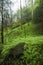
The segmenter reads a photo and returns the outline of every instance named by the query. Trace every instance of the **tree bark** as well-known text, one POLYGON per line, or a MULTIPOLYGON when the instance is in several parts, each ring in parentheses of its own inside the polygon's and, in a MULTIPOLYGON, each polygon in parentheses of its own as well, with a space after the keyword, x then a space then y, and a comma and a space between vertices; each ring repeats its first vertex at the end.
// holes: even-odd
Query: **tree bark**
POLYGON ((1 29, 2 27, 1 32, 1 37, 2 45, 4 43, 4 39, 3 28, 3 0, 2 1, 2 13, 1 11, 2 19, 2 23, 1 27, 2 25, 1 29))

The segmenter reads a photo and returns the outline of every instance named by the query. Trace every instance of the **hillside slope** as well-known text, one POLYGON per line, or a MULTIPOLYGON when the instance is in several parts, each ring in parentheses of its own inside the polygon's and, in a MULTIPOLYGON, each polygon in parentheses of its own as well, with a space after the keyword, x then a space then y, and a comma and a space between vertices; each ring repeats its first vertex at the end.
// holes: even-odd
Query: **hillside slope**
POLYGON ((22 30, 20 25, 19 27, 18 27, 8 31, 6 34, 6 32, 4 33, 5 37, 4 38, 5 44, 4 45, 4 49, 6 49, 12 47, 14 44, 14 46, 19 43, 23 42, 31 44, 29 43, 34 44, 36 44, 43 43, 43 37, 42 33, 43 35, 42 24, 34 25, 36 24, 28 23, 30 24, 27 23, 23 25, 22 26, 22 30), (6 48, 6 46, 7 46, 7 47, 6 48), (9 47, 9 46, 10 46, 10 47, 9 47))
MULTIPOLYGON (((27 61, 27 65, 29 63, 29 65, 32 65, 33 62, 33 65, 35 65, 35 64, 37 65, 38 64, 41 62, 43 64, 42 61, 43 61, 43 52, 42 49, 43 49, 43 35, 41 35, 42 32, 40 28, 38 30, 36 29, 37 28, 37 26, 40 26, 40 24, 36 26, 36 25, 33 24, 32 23, 29 23, 29 26, 27 22, 26 24, 22 25, 22 30, 21 27, 19 27, 11 30, 9 30, 9 32, 6 33, 6 32, 4 34, 5 35, 4 41, 5 41, 4 45, 3 45, 3 49, 0 56, 2 55, 2 58, 4 58, 6 55, 9 54, 9 51, 11 48, 14 48, 17 45, 22 43, 25 43, 24 49, 26 50, 24 51, 23 60, 27 61), (39 61, 40 58, 42 61, 39 61), (30 56, 28 57, 28 55, 30 56), (35 57, 34 59, 33 57, 35 57), (31 62, 31 60, 33 61, 31 62), (38 63, 38 61, 40 62, 38 63), (41 48, 39 49, 39 48, 41 48), (39 57, 37 58, 37 57, 39 57), (37 50, 38 49, 38 50, 37 50), (41 55, 41 56, 40 56, 41 55), (33 59, 33 60, 32 59, 33 59), (30 61, 29 61, 30 60, 30 61), (28 62, 29 61, 29 62, 28 62), (35 62, 34 61, 35 61, 35 62), (37 63, 36 62, 37 62, 37 63), (31 64, 30 64, 31 63, 31 64)), ((15 51, 16 52, 16 51, 15 51)), ((14 54, 14 53, 13 53, 14 54)), ((40 65, 41 65, 41 64, 40 65)))

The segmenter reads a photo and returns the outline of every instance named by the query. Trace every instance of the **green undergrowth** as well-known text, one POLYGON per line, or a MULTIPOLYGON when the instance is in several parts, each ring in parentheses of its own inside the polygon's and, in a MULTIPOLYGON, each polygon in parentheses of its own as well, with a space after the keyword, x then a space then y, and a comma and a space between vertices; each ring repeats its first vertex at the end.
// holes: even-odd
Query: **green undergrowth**
POLYGON ((7 31, 9 32, 4 33, 4 41, 5 41, 2 53, 4 56, 8 51, 9 49, 17 44, 24 42, 30 44, 37 44, 41 43, 39 44, 43 43, 43 35, 40 34, 43 33, 39 31, 41 31, 39 27, 38 31, 37 28, 36 30, 37 26, 40 26, 40 24, 34 25, 36 24, 32 24, 31 22, 29 23, 25 23, 27 24, 22 25, 22 30, 20 25, 19 27, 18 27, 14 29, 7 31))
MULTIPOLYGON (((21 58, 22 59, 25 61, 26 65, 43 65, 43 36, 38 36, 32 37, 28 36, 27 38, 19 38, 18 40, 18 38, 12 41, 13 42, 9 44, 5 44, 3 48, 3 50, 1 54, 3 55, 3 58, 5 58, 5 56, 9 54, 10 49, 15 47, 17 45, 23 43, 25 43, 23 55, 21 58)), ((13 54, 14 56, 14 51, 13 54)), ((20 61, 19 58, 18 60, 20 61)), ((23 63, 22 65, 24 65, 23 63)), ((13 51, 13 50, 12 49, 12 51, 13 51)), ((15 63, 16 63, 16 62, 15 61, 15 63)))
POLYGON ((28 36, 27 38, 23 37, 25 38, 18 38, 14 40, 13 38, 12 42, 7 43, 9 42, 6 43, 6 45, 5 43, 3 49, 2 54, 5 55, 10 51, 8 50, 14 47, 18 44, 23 43, 23 42, 27 44, 34 44, 32 45, 37 44, 35 45, 39 44, 43 44, 43 36, 38 36, 32 37, 28 36))
POLYGON ((39 43, 41 44, 27 44, 25 45, 25 49, 23 58, 25 61, 27 65, 43 65, 43 44, 39 43))
MULTIPOLYGON (((24 49, 25 47, 24 56, 23 57, 24 60, 27 62, 27 65, 35 65, 36 64, 36 65, 41 65, 41 64, 38 64, 43 61, 40 61, 39 59, 43 60, 42 54, 43 55, 43 51, 42 50, 43 50, 42 46, 43 47, 43 35, 42 34, 43 34, 43 30, 40 27, 42 26, 40 24, 35 25, 35 24, 30 23, 28 24, 28 23, 25 24, 24 25, 22 25, 22 29, 21 29, 21 26, 17 27, 18 28, 12 29, 12 30, 10 29, 7 32, 4 32, 4 43, 1 54, 0 54, 0 60, 1 58, 4 59, 5 57, 9 53, 9 50, 17 45, 22 43, 25 43, 24 49), (34 63, 32 64, 32 63, 34 63), (38 26, 39 26, 39 27, 38 26), (38 28, 37 28, 38 27, 38 28), (39 62, 40 61, 40 62, 39 62)), ((1 48, 2 46, 0 47, 1 48)), ((42 65, 43 65, 43 64, 42 65)))
POLYGON ((21 30, 21 26, 20 26, 16 28, 11 30, 11 29, 8 31, 4 33, 4 38, 5 44, 8 43, 8 44, 12 42, 14 40, 18 38, 27 38, 29 36, 39 36, 43 34, 43 30, 42 29, 43 27, 39 24, 36 25, 31 23, 28 24, 27 22, 26 24, 22 25, 22 29, 21 30))

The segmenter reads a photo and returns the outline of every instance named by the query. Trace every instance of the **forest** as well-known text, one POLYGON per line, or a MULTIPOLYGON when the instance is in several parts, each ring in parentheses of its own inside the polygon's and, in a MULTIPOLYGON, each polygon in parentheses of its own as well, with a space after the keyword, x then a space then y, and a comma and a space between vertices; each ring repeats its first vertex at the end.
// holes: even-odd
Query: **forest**
POLYGON ((43 0, 0 0, 0 65, 43 65, 43 0))

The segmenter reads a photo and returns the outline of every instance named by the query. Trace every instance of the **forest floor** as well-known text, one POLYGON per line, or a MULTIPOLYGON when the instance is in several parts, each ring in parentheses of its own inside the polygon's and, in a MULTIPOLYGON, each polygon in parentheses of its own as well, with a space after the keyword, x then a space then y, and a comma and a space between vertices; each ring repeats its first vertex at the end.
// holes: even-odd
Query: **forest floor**
POLYGON ((5 44, 3 45, 10 45, 15 44, 13 45, 20 43, 21 42, 32 43, 41 42, 41 40, 43 44, 43 34, 42 36, 43 32, 41 29, 40 25, 41 24, 37 25, 30 23, 29 24, 27 23, 23 25, 22 26, 22 30, 20 25, 19 27, 13 29, 9 29, 5 32, 4 33, 4 38, 5 44), (39 27, 38 28, 38 26, 39 26, 39 27))
MULTIPOLYGON (((36 29, 35 28, 36 26, 35 25, 32 25, 30 24, 30 26, 28 26, 28 24, 24 24, 22 27, 24 28, 21 29, 21 27, 19 27, 12 30, 10 30, 3 34, 5 35, 5 37, 4 40, 5 42, 3 46, 3 49, 0 56, 2 55, 2 56, 5 56, 9 52, 9 49, 10 49, 16 46, 15 46, 20 43, 26 43, 26 46, 27 46, 26 51, 24 52, 24 56, 26 56, 27 60, 28 61, 29 58, 28 55, 30 56, 30 59, 32 60, 32 58, 33 58, 33 63, 34 63, 34 60, 35 60, 35 62, 37 62, 37 59, 39 60, 39 59, 42 59, 43 60, 43 51, 42 51, 43 50, 43 35, 41 35, 42 32, 40 30, 39 31, 38 30, 36 31, 36 29), (35 56, 35 58, 32 57, 35 56), (31 54, 29 55, 29 53, 31 54), (35 59, 36 59, 36 60, 35 59)), ((2 57, 0 59, 5 57, 2 57)), ((0 47, 1 48, 1 46, 0 47)), ((34 64, 33 65, 34 65, 34 64)))

